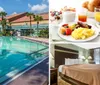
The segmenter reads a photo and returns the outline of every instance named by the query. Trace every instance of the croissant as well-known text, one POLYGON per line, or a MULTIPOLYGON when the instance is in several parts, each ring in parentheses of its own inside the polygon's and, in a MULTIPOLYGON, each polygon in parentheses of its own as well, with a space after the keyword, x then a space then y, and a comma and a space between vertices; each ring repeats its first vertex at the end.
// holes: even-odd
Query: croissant
POLYGON ((89 11, 93 12, 95 7, 99 7, 100 5, 100 0, 91 0, 84 2, 82 5, 82 7, 87 8, 89 11))

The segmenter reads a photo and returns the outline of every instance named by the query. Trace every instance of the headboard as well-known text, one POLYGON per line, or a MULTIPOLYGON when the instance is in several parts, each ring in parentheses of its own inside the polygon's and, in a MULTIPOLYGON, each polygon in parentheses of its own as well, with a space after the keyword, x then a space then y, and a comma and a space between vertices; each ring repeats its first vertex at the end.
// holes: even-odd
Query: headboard
POLYGON ((58 68, 60 64, 61 65, 65 64, 65 58, 75 59, 78 58, 78 51, 67 48, 62 47, 58 46, 55 45, 54 50, 55 48, 55 55, 54 59, 55 63, 55 67, 58 68))

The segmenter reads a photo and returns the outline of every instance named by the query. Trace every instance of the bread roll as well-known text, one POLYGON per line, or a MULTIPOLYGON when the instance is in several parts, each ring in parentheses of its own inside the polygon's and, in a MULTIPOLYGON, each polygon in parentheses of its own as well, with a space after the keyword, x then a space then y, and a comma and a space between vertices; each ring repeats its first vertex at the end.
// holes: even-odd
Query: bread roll
POLYGON ((83 3, 82 6, 83 7, 88 9, 88 7, 89 1, 87 1, 83 3))
POLYGON ((99 6, 100 0, 90 0, 88 6, 88 10, 93 12, 95 7, 99 6))
POLYGON ((91 0, 84 2, 82 5, 83 7, 88 9, 89 11, 93 12, 95 7, 96 7, 100 6, 100 0, 91 0))

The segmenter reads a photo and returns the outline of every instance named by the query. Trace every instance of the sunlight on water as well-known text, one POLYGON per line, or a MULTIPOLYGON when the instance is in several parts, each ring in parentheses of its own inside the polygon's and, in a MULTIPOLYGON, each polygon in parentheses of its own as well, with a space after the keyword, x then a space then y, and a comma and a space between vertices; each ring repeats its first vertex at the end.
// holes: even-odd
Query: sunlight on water
MULTIPOLYGON (((45 54, 42 53, 42 51, 40 52, 37 51, 39 50, 47 47, 48 46, 35 42, 33 42, 26 40, 13 37, 0 37, 0 83, 11 77, 27 68, 32 65, 36 64, 37 62, 41 60, 45 57, 46 57, 45 54), (33 52, 36 51, 38 52, 37 53, 34 53, 30 55, 31 52, 33 52)), ((45 52, 48 50, 43 50, 43 52, 45 52)))

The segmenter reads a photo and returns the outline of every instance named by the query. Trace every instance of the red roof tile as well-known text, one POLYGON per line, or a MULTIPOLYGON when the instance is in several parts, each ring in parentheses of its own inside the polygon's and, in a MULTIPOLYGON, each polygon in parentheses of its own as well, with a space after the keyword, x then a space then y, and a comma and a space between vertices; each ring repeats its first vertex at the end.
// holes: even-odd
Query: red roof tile
MULTIPOLYGON (((30 20, 29 17, 25 16, 22 17, 17 19, 11 22, 25 22, 30 20)), ((33 20, 33 19, 32 18, 32 20, 33 20)))
POLYGON ((7 16, 6 15, 6 19, 10 19, 17 16, 24 14, 25 13, 20 13, 18 14, 14 14, 7 16))
MULTIPOLYGON (((22 13, 16 14, 14 14, 6 17, 6 19, 12 22, 25 22, 30 21, 29 17, 26 16, 26 12, 22 13)), ((38 14, 43 17, 43 20, 49 20, 49 16, 48 13, 40 13, 42 14, 38 14)), ((32 22, 34 19, 35 18, 32 18, 32 22)), ((1 21, 1 17, 0 19, 1 21)))
POLYGON ((49 14, 47 13, 43 13, 39 15, 42 16, 44 20, 49 20, 49 14))
MULTIPOLYGON (((11 22, 25 22, 30 21, 29 17, 25 16, 22 17, 17 19, 11 22)), ((49 17, 48 13, 44 13, 42 14, 38 14, 43 17, 43 20, 48 20, 49 18, 49 17)), ((32 22, 34 19, 35 18, 32 18, 32 22)))

